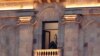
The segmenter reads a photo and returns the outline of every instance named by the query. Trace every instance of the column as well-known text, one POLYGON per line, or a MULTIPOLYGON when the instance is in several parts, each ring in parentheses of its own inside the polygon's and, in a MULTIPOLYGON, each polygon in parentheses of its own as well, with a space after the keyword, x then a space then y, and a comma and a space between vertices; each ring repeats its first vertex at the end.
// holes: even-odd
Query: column
POLYGON ((19 28, 20 29, 19 34, 20 40, 19 38, 20 42, 19 40, 20 43, 19 48, 19 56, 32 56, 32 52, 33 38, 33 28, 31 24, 21 24, 19 28))
POLYGON ((78 23, 72 22, 67 22, 65 23, 64 36, 64 56, 78 56, 78 34, 79 32, 78 23))

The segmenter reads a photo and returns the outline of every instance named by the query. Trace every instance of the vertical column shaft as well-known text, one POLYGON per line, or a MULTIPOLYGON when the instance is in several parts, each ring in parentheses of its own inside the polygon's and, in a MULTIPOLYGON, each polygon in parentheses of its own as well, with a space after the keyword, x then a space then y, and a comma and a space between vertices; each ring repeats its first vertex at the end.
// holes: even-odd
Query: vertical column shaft
POLYGON ((78 32, 79 28, 78 30, 78 24, 77 23, 73 23, 69 22, 71 23, 66 23, 65 26, 65 30, 64 43, 64 56, 78 56, 78 34, 79 30, 78 32))

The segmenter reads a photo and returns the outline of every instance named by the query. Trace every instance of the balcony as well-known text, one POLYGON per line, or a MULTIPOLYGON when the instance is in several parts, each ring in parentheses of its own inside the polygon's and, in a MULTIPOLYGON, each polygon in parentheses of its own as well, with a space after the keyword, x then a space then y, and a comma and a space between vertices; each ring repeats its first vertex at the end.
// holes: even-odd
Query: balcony
POLYGON ((61 56, 61 50, 59 49, 39 49, 34 51, 34 56, 61 56))

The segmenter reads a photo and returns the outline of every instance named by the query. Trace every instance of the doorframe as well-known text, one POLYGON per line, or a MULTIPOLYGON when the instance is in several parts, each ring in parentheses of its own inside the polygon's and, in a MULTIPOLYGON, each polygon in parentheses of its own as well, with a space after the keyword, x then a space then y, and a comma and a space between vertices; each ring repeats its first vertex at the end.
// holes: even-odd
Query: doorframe
MULTIPOLYGON (((42 47, 41 45, 42 49, 45 49, 45 39, 44 34, 45 36, 44 30, 45 32, 45 24, 48 23, 58 23, 58 21, 42 21, 42 40, 41 38, 42 42, 41 41, 42 45, 42 47)), ((50 39, 50 36, 49 37, 50 39)), ((50 41, 50 40, 49 39, 49 41, 50 41)))

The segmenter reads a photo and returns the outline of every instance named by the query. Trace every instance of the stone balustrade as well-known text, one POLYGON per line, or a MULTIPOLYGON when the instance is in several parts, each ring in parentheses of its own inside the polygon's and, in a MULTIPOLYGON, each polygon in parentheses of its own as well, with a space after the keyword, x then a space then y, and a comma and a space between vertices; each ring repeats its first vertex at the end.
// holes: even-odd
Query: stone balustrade
POLYGON ((59 49, 37 49, 39 50, 34 50, 34 56, 61 56, 61 50, 59 49))

